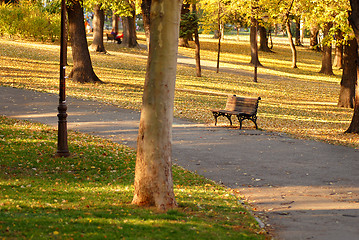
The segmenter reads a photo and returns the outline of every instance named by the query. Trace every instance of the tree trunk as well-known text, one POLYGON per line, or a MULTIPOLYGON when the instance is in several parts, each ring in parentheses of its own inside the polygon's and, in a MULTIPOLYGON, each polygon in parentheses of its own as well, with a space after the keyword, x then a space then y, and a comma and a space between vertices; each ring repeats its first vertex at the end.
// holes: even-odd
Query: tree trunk
POLYGON ((339 107, 353 108, 354 104, 355 90, 355 84, 357 80, 357 64, 356 62, 358 57, 357 50, 358 52, 358 47, 355 37, 353 40, 349 40, 347 45, 344 47, 343 62, 343 72, 341 82, 341 86, 338 104, 339 107))
POLYGON ((114 14, 112 16, 112 30, 117 33, 118 33, 119 28, 118 24, 119 20, 119 16, 114 14))
MULTIPOLYGON (((195 46, 195 50, 196 68, 196 75, 197 77, 201 77, 201 72, 200 55, 200 46, 198 30, 198 24, 196 24, 195 30, 194 33, 195 40, 194 38, 195 46)), ((192 4, 192 12, 196 14, 197 17, 196 3, 192 4)))
MULTIPOLYGON (((332 46, 331 41, 329 43, 325 43, 324 42, 323 47, 322 67, 319 73, 322 73, 328 75, 334 75, 332 68, 332 46)), ((332 25, 333 24, 329 22, 324 25, 323 38, 325 39, 329 34, 329 30, 331 29, 332 25)))
POLYGON ((220 54, 221 50, 221 40, 222 36, 221 25, 221 10, 220 1, 217 3, 219 4, 218 7, 218 35, 219 33, 218 37, 218 41, 217 58, 217 68, 216 72, 219 73, 220 54))
POLYGON ((251 60, 250 63, 257 66, 262 66, 260 62, 259 63, 258 53, 257 34, 257 22, 256 18, 252 16, 251 18, 250 37, 251 56, 251 60))
POLYGON ((143 21, 145 34, 146 37, 147 49, 149 49, 150 39, 150 16, 151 0, 142 0, 141 8, 142 12, 143 21))
POLYGON ((333 66, 338 68, 341 69, 343 68, 343 42, 342 44, 343 38, 344 40, 343 34, 341 30, 337 30, 336 34, 335 35, 336 40, 335 49, 335 56, 333 66))
POLYGON ((296 17, 295 20, 295 27, 296 25, 295 31, 296 29, 295 34, 295 46, 302 46, 301 37, 301 28, 300 19, 301 19, 300 17, 296 17))
MULTIPOLYGON (((359 133, 359 90, 358 81, 356 81, 355 86, 355 91, 354 112, 353 117, 349 127, 346 131, 346 133, 359 133)), ((355 0, 350 0, 350 3, 352 11, 350 14, 349 18, 349 22, 353 29, 355 34, 356 40, 359 46, 359 2, 355 0)), ((359 73, 359 71, 358 60, 357 63, 357 77, 359 73)))
POLYGON ((136 30, 135 17, 136 19, 135 9, 134 11, 135 7, 134 4, 131 4, 132 9, 134 9, 131 12, 131 16, 127 17, 123 17, 123 39, 122 44, 127 47, 132 48, 138 46, 137 39, 136 30))
POLYGON ((292 68, 297 68, 297 64, 296 66, 297 60, 297 53, 296 48, 293 42, 293 36, 290 29, 290 21, 288 17, 290 16, 287 16, 286 27, 286 29, 290 46, 292 53, 292 68))
POLYGON ((187 38, 179 38, 179 46, 188 48, 189 47, 189 43, 187 38))
POLYGON ((321 51, 318 40, 319 28, 317 25, 311 25, 310 30, 310 49, 318 51, 321 51))
POLYGON ((106 52, 103 41, 104 20, 104 10, 102 9, 100 4, 96 4, 94 8, 93 28, 93 41, 89 48, 90 48, 90 50, 98 52, 106 52))
POLYGON ((260 45, 259 50, 261 51, 268 52, 272 52, 268 45, 268 41, 267 32, 266 28, 263 26, 259 26, 260 41, 260 45))
POLYGON ((134 188, 135 186, 134 197, 132 203, 141 206, 153 206, 158 209, 166 211, 177 206, 173 190, 172 173, 172 159, 171 161, 172 149, 171 143, 172 137, 172 127, 176 73, 180 16, 180 12, 182 0, 152 0, 151 9, 150 32, 150 44, 143 98, 138 139, 134 188))
POLYGON ((71 41, 73 61, 73 68, 69 76, 74 81, 83 83, 88 82, 96 83, 95 82, 101 83, 102 82, 96 75, 93 70, 87 42, 84 22, 84 18, 82 4, 80 1, 72 0, 67 6, 69 25, 69 32, 71 41))

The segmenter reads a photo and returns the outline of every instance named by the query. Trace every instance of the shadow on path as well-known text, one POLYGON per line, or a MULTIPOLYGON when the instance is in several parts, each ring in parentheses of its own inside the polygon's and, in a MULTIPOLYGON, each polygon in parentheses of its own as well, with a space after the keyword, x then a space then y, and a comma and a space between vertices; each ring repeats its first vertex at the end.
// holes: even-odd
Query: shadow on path
MULTIPOLYGON (((314 141, 307 141, 289 138, 286 134, 272 133, 255 130, 242 130, 211 126, 175 119, 173 127, 173 162, 177 164, 231 188, 238 189, 258 211, 256 214, 268 218, 268 223, 275 227, 275 233, 279 239, 340 239, 351 240, 358 239, 359 233, 359 154, 358 150, 341 146, 336 146, 314 141)), ((91 101, 68 98, 68 129, 76 130, 109 139, 135 148, 139 121, 140 113, 135 111, 120 109, 114 106, 91 101)), ((5 116, 39 122, 55 126, 57 125, 57 107, 58 99, 56 95, 6 87, 0 87, 0 113, 5 116)))

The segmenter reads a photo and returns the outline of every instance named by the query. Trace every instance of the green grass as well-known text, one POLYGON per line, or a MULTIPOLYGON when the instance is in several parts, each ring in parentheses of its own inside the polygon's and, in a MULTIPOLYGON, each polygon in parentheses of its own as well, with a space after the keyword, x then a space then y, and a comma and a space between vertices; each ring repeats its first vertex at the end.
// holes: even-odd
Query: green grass
POLYGON ((0 236, 4 239, 168 239, 265 239, 266 235, 258 226, 254 219, 243 206, 237 192, 221 187, 210 181, 177 166, 173 168, 175 192, 179 207, 166 213, 151 209, 140 208, 132 205, 135 154, 133 150, 115 143, 95 137, 75 132, 69 133, 69 147, 71 158, 55 158, 57 135, 56 129, 44 125, 0 117, 0 150, 1 154, 0 165, 0 236))

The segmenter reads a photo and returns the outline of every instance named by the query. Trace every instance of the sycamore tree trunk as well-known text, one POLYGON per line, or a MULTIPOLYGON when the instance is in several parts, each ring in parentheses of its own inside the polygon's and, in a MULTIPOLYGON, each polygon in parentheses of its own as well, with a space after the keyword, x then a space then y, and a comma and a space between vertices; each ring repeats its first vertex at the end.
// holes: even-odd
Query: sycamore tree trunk
MULTIPOLYGON (((323 45, 323 49, 322 66, 320 72, 321 73, 328 75, 334 75, 332 68, 332 45, 330 40, 328 43, 324 43, 323 45)), ((329 22, 324 25, 323 37, 324 39, 329 36, 329 32, 332 26, 332 23, 329 22)))
POLYGON ((106 52, 103 41, 104 20, 104 10, 102 9, 100 4, 96 4, 93 11, 94 11, 93 26, 93 41, 89 48, 90 48, 90 50, 98 52, 106 52))
POLYGON ((354 108, 355 85, 357 78, 357 64, 356 62, 358 57, 357 50, 358 52, 358 47, 355 37, 353 40, 349 40, 347 46, 346 44, 344 48, 343 61, 343 72, 341 82, 341 86, 338 104, 339 107, 354 108))
MULTIPOLYGON (((196 69, 196 75, 197 77, 201 77, 201 72, 200 55, 200 46, 198 30, 198 24, 197 22, 194 32, 195 51, 196 69)), ((192 12, 196 14, 196 16, 198 15, 195 2, 194 4, 193 2, 192 7, 192 12)))
MULTIPOLYGON (((355 86, 355 91, 354 112, 353 117, 349 127, 346 131, 346 133, 359 133, 359 90, 358 81, 356 81, 355 86)), ((352 10, 349 17, 349 22, 353 29, 355 34, 356 40, 359 46, 359 2, 356 0, 350 0, 350 3, 352 10)), ((359 73, 359 71, 358 60, 357 63, 357 77, 359 73)))
POLYGON ((300 21, 301 17, 299 16, 298 18, 298 15, 295 19, 295 46, 302 46, 301 37, 301 26, 300 21))
POLYGON ((141 8, 142 12, 143 22, 146 39, 147 47, 147 49, 149 49, 150 37, 150 16, 151 0, 142 0, 141 8))
POLYGON ((314 25, 311 25, 310 30, 310 49, 318 51, 321 51, 318 40, 319 28, 316 24, 312 24, 314 25))
POLYGON ((132 48, 138 46, 137 40, 136 29, 135 20, 136 16, 135 12, 135 8, 134 4, 131 4, 132 9, 133 9, 131 12, 131 16, 125 17, 123 17, 123 39, 122 44, 127 47, 132 48))
POLYGON ((343 68, 343 42, 342 44, 343 38, 344 40, 343 34, 341 30, 337 30, 336 34, 335 35, 336 40, 335 49, 335 54, 333 66, 338 68, 341 69, 343 68))
POLYGON ((96 82, 100 83, 102 82, 96 75, 93 70, 89 51, 87 43, 84 21, 84 17, 82 5, 82 2, 75 0, 71 0, 67 6, 69 26, 69 33, 71 42, 73 61, 73 68, 69 76, 73 81, 84 83, 87 82, 96 83, 96 82))
POLYGON ((267 31, 265 27, 263 26, 259 26, 260 43, 259 50, 262 51, 267 52, 271 52, 273 51, 269 48, 268 43, 267 31))
POLYGON ((286 27, 286 29, 290 46, 292 53, 292 68, 297 68, 297 53, 296 48, 293 41, 293 36, 290 29, 290 25, 289 16, 287 16, 286 27))
POLYGON ((174 96, 179 33, 180 13, 182 0, 152 0, 151 8, 150 33, 150 44, 146 75, 144 88, 143 99, 138 138, 136 166, 135 170, 134 195, 132 203, 141 206, 153 206, 160 210, 166 211, 177 206, 173 190, 172 169, 172 159, 171 161, 172 149, 171 143, 172 137, 172 126, 174 102, 174 96))
POLYGON ((251 55, 251 59, 250 63, 257 66, 262 66, 259 60, 258 56, 258 52, 257 35, 257 20, 256 18, 252 16, 251 18, 250 35, 250 41, 251 55))
POLYGON ((119 28, 118 24, 119 20, 119 16, 115 14, 113 14, 112 17, 112 28, 114 32, 118 33, 119 28))

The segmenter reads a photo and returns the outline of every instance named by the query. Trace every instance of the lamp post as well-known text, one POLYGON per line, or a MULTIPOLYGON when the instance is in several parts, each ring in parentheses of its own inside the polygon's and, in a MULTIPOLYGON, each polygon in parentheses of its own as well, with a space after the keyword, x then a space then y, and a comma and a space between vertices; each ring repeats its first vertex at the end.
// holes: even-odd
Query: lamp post
POLYGON ((67 112, 66 114, 67 108, 66 102, 65 85, 65 79, 66 81, 65 73, 67 62, 67 38, 66 17, 66 0, 61 0, 61 25, 60 48, 60 78, 59 93, 58 118, 58 144, 56 156, 59 157, 67 157, 71 155, 68 149, 67 136, 67 112))

